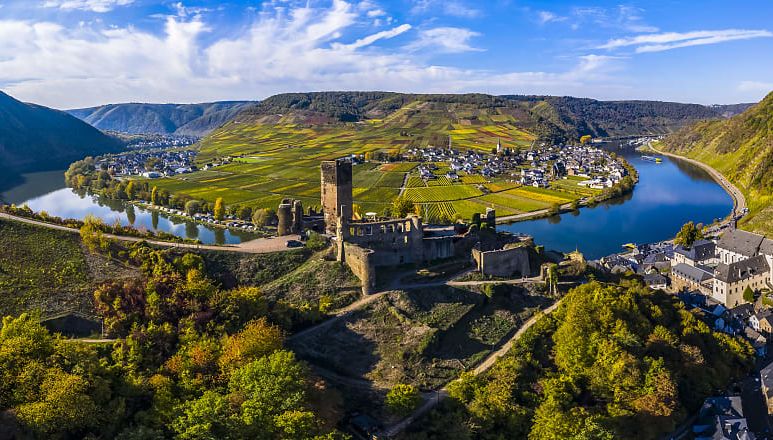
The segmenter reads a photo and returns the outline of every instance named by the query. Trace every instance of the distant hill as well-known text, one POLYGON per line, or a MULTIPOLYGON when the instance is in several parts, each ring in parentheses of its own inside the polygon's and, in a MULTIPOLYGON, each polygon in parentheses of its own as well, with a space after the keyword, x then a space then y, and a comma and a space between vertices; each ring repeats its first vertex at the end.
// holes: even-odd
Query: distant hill
POLYGON ((746 228, 764 233, 773 233, 773 91, 768 96, 742 113, 726 120, 703 121, 682 129, 665 139, 663 143, 667 150, 699 160, 710 165, 721 172, 744 192, 751 211, 750 215, 743 222, 746 228))
POLYGON ((585 98, 517 95, 494 96, 481 94, 439 95, 405 94, 385 92, 321 92, 317 93, 295 93, 275 95, 242 112, 237 120, 262 124, 281 124, 296 123, 314 125, 392 119, 391 126, 410 126, 417 122, 442 122, 448 124, 474 125, 497 124, 497 120, 482 120, 477 117, 483 114, 506 116, 513 116, 517 125, 545 140, 556 141, 575 139, 586 134, 596 137, 622 136, 669 133, 695 121, 723 117, 723 113, 733 111, 727 106, 711 107, 701 105, 654 101, 601 101, 585 98))
POLYGON ((64 112, 33 104, 23 103, 0 91, 0 184, 6 184, 18 177, 18 173, 66 168, 71 162, 87 156, 120 150, 123 143, 117 139, 106 135, 93 127, 64 112))
POLYGON ((251 101, 225 101, 221 102, 194 104, 155 104, 135 103, 113 104, 90 108, 67 110, 67 112, 102 130, 107 130, 133 134, 174 134, 198 136, 202 136, 231 119, 243 109, 256 103, 251 101))

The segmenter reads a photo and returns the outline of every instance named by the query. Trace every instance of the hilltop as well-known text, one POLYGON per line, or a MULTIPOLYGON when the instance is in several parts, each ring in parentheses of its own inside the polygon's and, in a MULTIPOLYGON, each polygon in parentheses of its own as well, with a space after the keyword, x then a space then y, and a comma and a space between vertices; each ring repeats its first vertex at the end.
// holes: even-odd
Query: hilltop
POLYGON ((743 227, 761 233, 773 233, 773 92, 744 112, 727 120, 702 121, 678 131, 664 140, 663 147, 668 151, 696 159, 709 165, 721 172, 743 192, 749 205, 750 213, 742 222, 743 227))
POLYGON ((223 101, 219 102, 192 104, 162 104, 132 103, 110 104, 96 107, 67 110, 68 113, 100 129, 132 134, 170 134, 202 136, 231 119, 242 110, 255 104, 253 101, 223 101))
POLYGON ((0 91, 0 183, 12 181, 17 174, 23 172, 66 168, 71 162, 90 155, 96 155, 119 150, 122 146, 122 142, 101 132, 67 113, 34 104, 23 103, 0 91))
POLYGON ((724 106, 710 107, 702 105, 655 101, 600 101, 586 98, 516 95, 495 96, 480 94, 407 94, 384 92, 319 92, 281 94, 270 97, 239 115, 237 121, 261 124, 304 124, 313 125, 345 122, 382 121, 387 125, 408 128, 428 122, 477 126, 488 124, 512 123, 546 140, 563 141, 588 134, 597 137, 667 133, 696 120, 722 117, 723 112, 731 111, 724 106))

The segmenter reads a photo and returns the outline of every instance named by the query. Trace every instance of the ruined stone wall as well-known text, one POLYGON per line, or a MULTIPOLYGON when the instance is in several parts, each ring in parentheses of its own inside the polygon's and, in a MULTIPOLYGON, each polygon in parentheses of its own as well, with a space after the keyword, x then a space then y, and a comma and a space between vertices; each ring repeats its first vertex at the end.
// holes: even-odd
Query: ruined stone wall
POLYGON ((292 232, 293 221, 292 206, 289 202, 283 201, 279 206, 277 210, 277 217, 278 221, 277 226, 277 236, 285 236, 291 234, 292 232))
POLYGON ((421 217, 413 216, 405 219, 376 222, 352 223, 347 225, 347 233, 346 242, 356 244, 362 247, 374 250, 373 261, 376 266, 385 266, 412 263, 418 263, 426 260, 424 253, 424 237, 421 217))
POLYGON ((334 234, 339 217, 344 217, 348 219, 352 218, 352 164, 349 160, 340 159, 332 161, 323 161, 321 164, 321 200, 327 232, 334 234))
POLYGON ((520 246, 507 249, 484 251, 473 248, 472 255, 478 269, 482 274, 500 277, 525 276, 530 276, 532 272, 529 255, 529 249, 525 246, 520 246))
POLYGON ((361 280, 363 294, 368 294, 372 293, 376 283, 375 265, 373 263, 374 250, 364 248, 355 244, 344 242, 342 247, 338 248, 343 250, 343 260, 357 277, 361 280))

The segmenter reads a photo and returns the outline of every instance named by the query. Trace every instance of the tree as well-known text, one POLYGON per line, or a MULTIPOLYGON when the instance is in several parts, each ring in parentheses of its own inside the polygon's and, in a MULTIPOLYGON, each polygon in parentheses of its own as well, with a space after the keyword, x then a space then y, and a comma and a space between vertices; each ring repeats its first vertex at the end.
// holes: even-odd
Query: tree
POLYGON ((248 324, 242 331, 234 335, 228 336, 223 340, 223 352, 219 361, 222 371, 229 371, 251 361, 267 355, 276 351, 282 347, 282 333, 279 328, 268 323, 264 317, 248 324))
POLYGON ((410 213, 415 212, 415 207, 413 202, 409 200, 402 196, 398 196, 400 197, 395 198, 392 205, 391 214, 395 217, 402 218, 406 217, 410 213))
POLYGON ((386 395, 385 403, 389 411, 397 415, 403 416, 407 415, 415 409, 419 404, 421 400, 418 389, 414 386, 409 384, 396 384, 386 395))
POLYGON ((153 186, 151 193, 151 204, 155 206, 156 205, 158 204, 158 188, 155 186, 153 186))
POLYGON ((549 209, 548 208, 547 214, 550 216, 558 215, 560 212, 560 205, 557 203, 553 203, 549 209))
POLYGON ((218 197, 215 202, 214 208, 213 211, 213 215, 216 220, 221 221, 223 220, 225 214, 225 210, 222 197, 218 197))
POLYGON ((132 200, 134 199, 136 190, 134 181, 129 181, 125 188, 125 193, 128 200, 132 200))
POLYGON ((237 214, 236 214, 239 219, 247 221, 251 219, 252 217, 253 212, 251 207, 247 206, 242 206, 237 210, 237 214))
POLYGON ((84 220, 79 232, 83 243, 92 252, 105 251, 109 250, 109 240, 104 236, 103 231, 105 227, 104 222, 100 219, 90 214, 84 218, 84 220))
POLYGON ((755 302, 754 301, 754 293, 750 286, 747 286, 744 291, 743 294, 743 298, 746 302, 751 303, 755 302))
POLYGON ((276 214, 274 210, 267 208, 263 208, 261 209, 256 209, 253 211, 252 220, 253 224, 259 227, 265 227, 269 225, 274 223, 276 218, 276 214))
POLYGON ((697 241, 703 239, 702 225, 700 224, 696 225, 691 221, 682 226, 680 230, 676 235, 674 242, 676 244, 681 245, 686 248, 690 247, 697 241))
POLYGON ((197 213, 199 212, 200 208, 201 205, 199 201, 193 200, 189 200, 185 205, 185 211, 188 215, 192 216, 197 213))

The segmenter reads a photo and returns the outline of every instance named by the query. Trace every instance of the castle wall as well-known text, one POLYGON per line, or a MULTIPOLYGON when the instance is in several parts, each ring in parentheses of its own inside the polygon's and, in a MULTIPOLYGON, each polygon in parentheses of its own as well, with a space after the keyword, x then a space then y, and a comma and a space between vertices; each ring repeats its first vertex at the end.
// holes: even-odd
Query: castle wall
POLYGON ((488 251, 481 251, 473 247, 472 256, 478 269, 482 274, 499 277, 528 276, 532 273, 530 265, 528 249, 524 246, 514 248, 488 251))
POLYGON ((292 206, 289 202, 284 202, 280 204, 277 210, 277 217, 278 221, 277 226, 277 236, 283 236, 290 235, 292 232, 292 225, 293 221, 292 206))
POLYGON ((376 279, 375 266, 373 261, 374 251, 370 249, 364 248, 355 244, 344 242, 342 248, 344 254, 343 258, 345 262, 352 271, 361 281, 363 294, 371 294, 376 284, 376 279))

